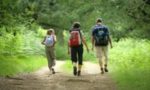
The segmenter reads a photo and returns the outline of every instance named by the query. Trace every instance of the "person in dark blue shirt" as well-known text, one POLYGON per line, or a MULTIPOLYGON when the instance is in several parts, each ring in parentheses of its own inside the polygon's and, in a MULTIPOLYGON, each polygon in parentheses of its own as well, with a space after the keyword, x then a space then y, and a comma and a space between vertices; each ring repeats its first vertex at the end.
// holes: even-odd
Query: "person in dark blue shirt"
POLYGON ((109 44, 112 49, 112 44, 111 39, 110 37, 108 28, 104 25, 102 23, 102 19, 100 18, 98 18, 96 22, 96 25, 93 27, 92 32, 92 50, 94 50, 94 47, 95 45, 96 55, 99 60, 99 62, 101 73, 102 74, 104 74, 104 72, 108 72, 107 66, 108 64, 108 46, 109 44))

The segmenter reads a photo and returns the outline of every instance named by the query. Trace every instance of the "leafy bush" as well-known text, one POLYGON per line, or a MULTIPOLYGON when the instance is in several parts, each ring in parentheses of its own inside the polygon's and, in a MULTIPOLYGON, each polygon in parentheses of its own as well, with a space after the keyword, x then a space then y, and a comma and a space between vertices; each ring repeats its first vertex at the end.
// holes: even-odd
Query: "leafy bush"
POLYGON ((21 73, 27 72, 31 72, 38 69, 42 66, 46 65, 47 64, 47 60, 42 56, 29 56, 20 55, 16 56, 1 56, 0 59, 0 76, 13 75, 15 75, 21 73))
POLYGON ((138 87, 138 90, 148 90, 150 89, 148 84, 150 83, 150 77, 149 79, 150 69, 150 58, 149 54, 150 50, 150 41, 146 40, 142 39, 144 40, 127 39, 123 39, 119 42, 114 44, 114 48, 111 50, 110 55, 110 69, 114 79, 116 82, 118 86, 119 90, 126 90, 128 89, 137 90, 138 87))

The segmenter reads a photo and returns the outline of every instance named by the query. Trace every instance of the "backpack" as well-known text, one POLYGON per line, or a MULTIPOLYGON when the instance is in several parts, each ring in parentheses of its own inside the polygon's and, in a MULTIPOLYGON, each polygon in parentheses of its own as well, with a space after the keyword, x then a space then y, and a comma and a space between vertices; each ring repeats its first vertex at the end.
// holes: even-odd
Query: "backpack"
POLYGON ((81 45, 81 34, 79 30, 73 30, 70 32, 69 45, 71 47, 77 46, 81 45))
POLYGON ((48 35, 46 36, 45 45, 48 46, 52 46, 54 43, 54 36, 52 35, 48 35))
POLYGON ((101 26, 100 26, 96 28, 95 27, 96 32, 94 36, 95 41, 95 45, 98 46, 107 46, 108 44, 108 31, 105 27, 101 26))

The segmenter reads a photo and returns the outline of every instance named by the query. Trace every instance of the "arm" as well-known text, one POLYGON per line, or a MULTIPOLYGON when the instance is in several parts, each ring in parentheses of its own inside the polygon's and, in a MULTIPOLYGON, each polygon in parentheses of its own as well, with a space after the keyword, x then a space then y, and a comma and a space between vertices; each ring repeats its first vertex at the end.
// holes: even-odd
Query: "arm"
POLYGON ((82 36, 82 41, 85 46, 87 50, 88 53, 89 51, 89 49, 86 42, 85 38, 82 36))
POLYGON ((92 48, 92 52, 94 50, 95 42, 94 35, 95 31, 93 27, 91 34, 92 32, 91 37, 92 48))
POLYGON ((46 44, 44 43, 46 39, 46 37, 45 36, 42 42, 40 43, 44 45, 46 44))
POLYGON ((70 54, 70 50, 69 41, 68 44, 68 54, 70 54))
POLYGON ((54 43, 53 42, 53 47, 54 47, 57 41, 56 35, 53 35, 54 43))
POLYGON ((92 46, 92 50, 94 50, 94 46, 95 42, 93 35, 91 38, 92 46))
POLYGON ((110 36, 108 36, 108 40, 110 44, 110 47, 113 48, 112 44, 112 40, 111 40, 110 36))
POLYGON ((112 41, 110 36, 109 29, 106 27, 108 34, 108 43, 110 44, 110 48, 114 47, 112 45, 112 41))

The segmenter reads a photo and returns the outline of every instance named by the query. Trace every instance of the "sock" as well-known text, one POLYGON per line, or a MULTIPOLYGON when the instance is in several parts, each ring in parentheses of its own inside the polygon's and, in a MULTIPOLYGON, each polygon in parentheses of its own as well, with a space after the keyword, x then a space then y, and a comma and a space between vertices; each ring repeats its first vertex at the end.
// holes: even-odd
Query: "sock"
POLYGON ((73 67, 77 67, 77 63, 73 62, 73 67))
POLYGON ((78 71, 81 71, 82 65, 78 65, 78 71))

